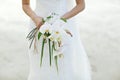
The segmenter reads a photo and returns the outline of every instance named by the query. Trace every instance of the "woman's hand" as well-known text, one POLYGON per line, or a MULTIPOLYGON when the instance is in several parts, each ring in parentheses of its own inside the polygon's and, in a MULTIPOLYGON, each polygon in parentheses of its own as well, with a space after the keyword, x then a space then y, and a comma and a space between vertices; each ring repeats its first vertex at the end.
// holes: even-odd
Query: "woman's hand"
POLYGON ((38 17, 34 17, 33 20, 35 24, 38 29, 44 24, 43 19, 42 17, 36 16, 38 17))
POLYGON ((39 29, 42 24, 43 24, 42 17, 37 16, 35 12, 31 9, 30 4, 30 0, 22 0, 22 6, 23 10, 34 22, 37 28, 39 29))
POLYGON ((62 18, 69 19, 75 16, 79 13, 83 11, 85 8, 85 0, 75 0, 76 2, 76 6, 74 7, 69 11, 63 15, 62 14, 62 18))

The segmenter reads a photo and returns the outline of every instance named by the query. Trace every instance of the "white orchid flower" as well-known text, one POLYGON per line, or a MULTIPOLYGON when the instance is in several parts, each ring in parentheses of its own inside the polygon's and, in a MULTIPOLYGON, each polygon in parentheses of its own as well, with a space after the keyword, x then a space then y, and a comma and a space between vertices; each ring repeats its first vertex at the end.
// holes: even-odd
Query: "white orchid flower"
POLYGON ((53 25, 57 25, 62 28, 63 28, 63 26, 67 23, 59 17, 54 21, 53 25))
POLYGON ((63 53, 59 52, 57 52, 53 54, 53 58, 56 56, 62 57, 63 55, 63 53))
POLYGON ((43 34, 46 32, 50 32, 51 33, 52 32, 51 27, 51 25, 46 22, 40 27, 39 31, 43 34))
POLYGON ((58 32, 52 32, 52 33, 48 38, 52 41, 53 41, 57 42, 62 40, 62 35, 58 32))
POLYGON ((52 31, 51 36, 48 37, 53 41, 58 42, 56 41, 61 41, 62 39, 62 35, 66 33, 65 32, 62 28, 58 27, 58 25, 53 25, 52 27, 52 31))
POLYGON ((53 57, 57 56, 62 57, 63 57, 64 47, 62 46, 60 47, 59 47, 55 53, 54 52, 53 57))

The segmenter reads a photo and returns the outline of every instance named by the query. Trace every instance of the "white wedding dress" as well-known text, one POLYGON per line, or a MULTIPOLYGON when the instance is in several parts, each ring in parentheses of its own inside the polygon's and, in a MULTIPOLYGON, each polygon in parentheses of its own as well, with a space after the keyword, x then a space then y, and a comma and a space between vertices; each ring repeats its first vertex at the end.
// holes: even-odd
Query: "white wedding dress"
MULTIPOLYGON (((76 26, 74 18, 72 18, 68 20, 66 28, 72 33, 73 37, 65 36, 66 40, 64 48, 64 57, 59 59, 58 62, 59 69, 59 73, 57 73, 56 68, 54 63, 53 62, 51 68, 49 65, 49 61, 48 48, 46 44, 45 47, 43 62, 42 67, 40 67, 40 53, 35 53, 34 49, 33 51, 33 45, 32 48, 28 50, 29 55, 30 65, 28 80, 91 80, 91 70, 88 58, 81 42, 80 38, 79 31, 76 26)), ((63 15, 65 13, 69 10, 70 10, 70 5, 72 4, 72 0, 36 0, 36 7, 35 11, 37 15, 44 17, 47 17, 50 13, 54 12, 60 14, 58 15, 63 15)), ((34 23, 30 19, 29 31, 36 27, 34 23)), ((38 50, 39 48, 41 43, 38 41, 37 40, 37 44, 38 50)))

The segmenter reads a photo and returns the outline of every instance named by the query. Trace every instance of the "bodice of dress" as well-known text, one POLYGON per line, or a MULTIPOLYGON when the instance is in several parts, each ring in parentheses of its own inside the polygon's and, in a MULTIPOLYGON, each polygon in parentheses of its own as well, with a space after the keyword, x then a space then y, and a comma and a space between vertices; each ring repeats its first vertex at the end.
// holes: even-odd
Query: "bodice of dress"
POLYGON ((67 10, 67 5, 66 1, 68 0, 36 0, 36 6, 35 10, 38 15, 40 15, 44 17, 50 14, 51 13, 55 12, 56 13, 61 15, 65 13, 67 10))

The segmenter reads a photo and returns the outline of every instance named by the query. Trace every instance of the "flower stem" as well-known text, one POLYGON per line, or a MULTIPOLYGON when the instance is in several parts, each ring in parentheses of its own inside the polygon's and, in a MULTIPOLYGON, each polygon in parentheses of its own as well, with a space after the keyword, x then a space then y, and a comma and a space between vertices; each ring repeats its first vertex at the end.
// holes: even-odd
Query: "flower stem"
POLYGON ((35 37, 33 37, 31 42, 29 48, 31 48, 34 38, 35 37))
POLYGON ((52 59, 52 54, 51 49, 51 45, 50 41, 51 43, 50 39, 48 39, 49 43, 48 41, 49 45, 49 53, 50 65, 51 67, 52 59))
POLYGON ((28 34, 26 38, 28 38, 33 34, 36 29, 37 28, 35 28, 31 30, 28 34))
POLYGON ((41 58, 40 62, 40 66, 42 66, 42 62, 43 58, 44 46, 46 38, 45 40, 43 37, 42 45, 41 56, 40 60, 41 58))
POLYGON ((58 56, 55 56, 54 59, 55 59, 55 63, 57 71, 58 73, 58 56))

